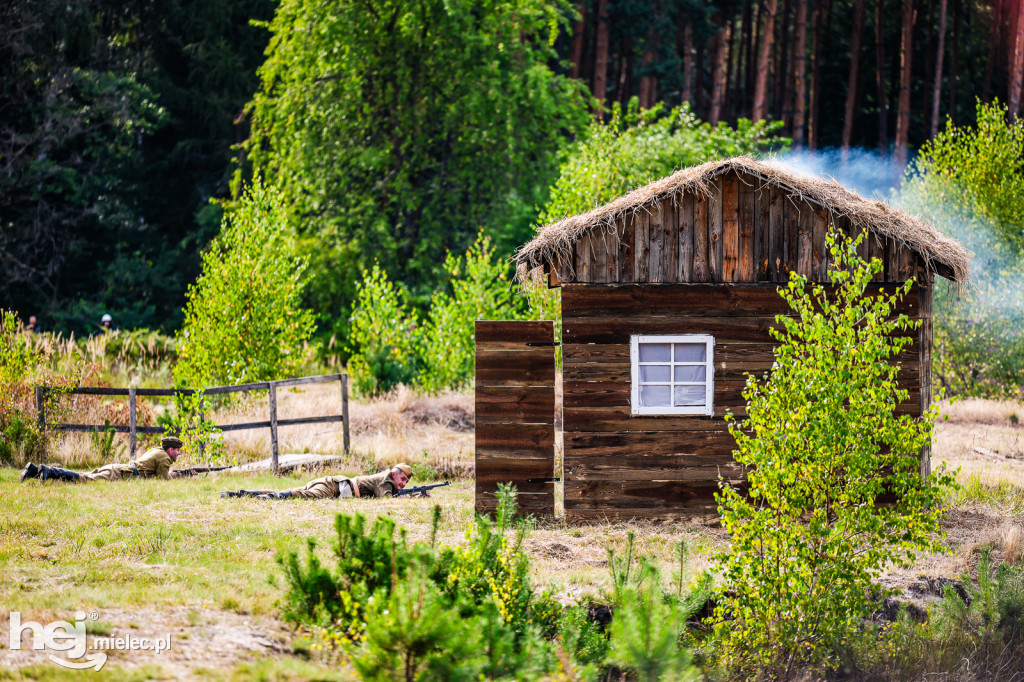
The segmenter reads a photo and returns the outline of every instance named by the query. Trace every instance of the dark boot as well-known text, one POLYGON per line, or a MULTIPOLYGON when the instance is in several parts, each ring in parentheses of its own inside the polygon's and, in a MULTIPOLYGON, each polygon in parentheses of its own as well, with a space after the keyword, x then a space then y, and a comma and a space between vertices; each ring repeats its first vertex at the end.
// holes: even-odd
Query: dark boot
POLYGON ((56 467, 50 467, 44 466, 40 468, 39 476, 43 481, 54 480, 68 482, 78 482, 80 475, 78 472, 56 467))
POLYGON ((33 463, 29 461, 24 468, 20 476, 20 481, 23 482, 27 479, 33 479, 38 478, 40 469, 33 463))
POLYGON ((287 491, 279 492, 259 495, 257 499, 275 500, 279 500, 288 499, 292 497, 292 493, 287 491))
POLYGON ((257 497, 268 494, 266 491, 258 490, 249 490, 241 489, 236 491, 231 490, 227 491, 223 491, 220 495, 221 498, 257 497))

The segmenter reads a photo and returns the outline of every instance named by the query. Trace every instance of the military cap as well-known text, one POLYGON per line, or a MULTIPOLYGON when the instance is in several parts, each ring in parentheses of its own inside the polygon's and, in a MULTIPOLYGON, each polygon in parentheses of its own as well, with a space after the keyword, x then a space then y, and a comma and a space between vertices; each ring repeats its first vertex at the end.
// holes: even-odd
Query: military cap
POLYGON ((179 438, 172 436, 162 438, 161 445, 162 449, 166 450, 170 448, 175 448, 180 449, 184 446, 182 442, 179 438))
POLYGON ((411 478, 413 474, 412 468, 408 464, 401 463, 394 466, 393 468, 403 471, 405 474, 411 478))

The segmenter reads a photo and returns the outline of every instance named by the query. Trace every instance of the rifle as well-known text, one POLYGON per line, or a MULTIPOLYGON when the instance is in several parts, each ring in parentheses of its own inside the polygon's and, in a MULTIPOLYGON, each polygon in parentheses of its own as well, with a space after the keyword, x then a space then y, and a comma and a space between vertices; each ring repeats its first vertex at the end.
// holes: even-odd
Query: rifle
POLYGON ((451 485, 450 481, 444 481, 446 482, 408 488, 397 491, 394 495, 394 497, 409 495, 422 494, 434 488, 451 485))
POLYGON ((199 474, 203 474, 215 471, 219 471, 232 468, 232 466, 215 467, 193 467, 184 469, 174 470, 172 471, 178 476, 194 476, 199 474))

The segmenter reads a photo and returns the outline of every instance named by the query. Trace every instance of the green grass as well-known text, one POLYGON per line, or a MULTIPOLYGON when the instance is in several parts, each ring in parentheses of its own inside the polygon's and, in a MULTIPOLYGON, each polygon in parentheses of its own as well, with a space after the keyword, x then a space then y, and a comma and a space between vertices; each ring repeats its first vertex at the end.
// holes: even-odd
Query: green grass
MULTIPOLYGON (((433 505, 442 506, 445 541, 460 542, 472 517, 473 483, 460 481, 432 499, 277 501, 219 498, 222 489, 292 488, 311 477, 311 473, 284 477, 218 474, 182 480, 133 480, 114 483, 67 484, 18 481, 18 470, 0 467, 0 499, 4 500, 0 523, 0 587, 0 639, 6 648, 7 611, 21 611, 23 620, 72 620, 74 611, 99 612, 97 621, 86 621, 90 635, 107 635, 153 625, 154 616, 175 614, 175 641, 194 643, 200 633, 230 618, 251 620, 278 632, 285 630, 278 617, 279 570, 274 558, 281 552, 303 549, 306 537, 316 537, 328 552, 336 512, 359 510, 371 517, 384 513, 396 517, 412 539, 425 539, 433 505)), ((302 653, 246 661, 255 656, 240 652, 241 661, 213 671, 191 670, 196 677, 267 680, 346 679, 331 661, 306 660, 302 653)), ((120 667, 126 660, 112 659, 102 671, 105 680, 176 679, 175 670, 156 665, 120 667)), ((17 668, 4 668, 4 651, 0 648, 0 679, 65 679, 69 673, 45 662, 17 668)))
POLYGON ((0 602, 24 613, 173 605, 216 606, 242 613, 264 614, 272 612, 279 592, 270 582, 277 574, 275 554, 301 547, 306 536, 328 539, 333 533, 333 518, 338 511, 359 509, 371 516, 388 512, 407 525, 427 526, 433 503, 440 503, 452 534, 460 533, 471 517, 472 484, 461 481, 431 500, 403 498, 388 500, 265 501, 245 499, 222 499, 217 495, 224 489, 251 488, 282 489, 300 484, 299 478, 264 476, 213 476, 182 480, 78 484, 18 482, 16 470, 0 468, 0 496, 4 501, 4 513, 0 521, 0 571, 6 578, 0 586, 0 602))
POLYGON ((976 475, 960 476, 959 482, 961 487, 950 494, 947 502, 953 506, 966 505, 972 503, 987 506, 1005 513, 1009 517, 1018 517, 1024 514, 1024 490, 1009 482, 988 483, 976 475))

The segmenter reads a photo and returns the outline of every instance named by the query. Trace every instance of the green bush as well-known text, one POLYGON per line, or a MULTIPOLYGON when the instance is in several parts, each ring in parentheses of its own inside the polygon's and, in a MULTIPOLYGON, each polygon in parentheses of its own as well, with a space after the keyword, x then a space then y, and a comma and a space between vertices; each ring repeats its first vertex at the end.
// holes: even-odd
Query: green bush
POLYGON ((257 179, 225 215, 221 232, 203 256, 202 273, 196 283, 188 288, 184 325, 176 337, 179 360, 174 372, 175 382, 181 387, 195 388, 279 379, 294 375, 302 365, 304 345, 314 330, 313 314, 300 306, 306 261, 294 254, 294 241, 285 222, 286 211, 280 193, 257 179))
POLYGON ((1024 227, 1024 121, 1009 122, 1005 106, 978 102, 976 127, 957 127, 952 124, 926 144, 905 177, 902 188, 903 204, 910 210, 933 222, 941 231, 957 239, 976 254, 971 288, 962 292, 939 286, 934 306, 934 337, 933 370, 938 383, 951 394, 987 398, 1024 399, 1024 227))
POLYGON ((920 475, 918 456, 931 439, 934 407, 919 419, 894 412, 909 394, 897 384, 897 366, 890 360, 913 341, 910 334, 917 324, 905 315, 892 316, 893 308, 913 283, 909 281, 891 293, 866 297, 866 289, 883 264, 859 260, 855 247, 864 237, 840 243, 832 232, 826 241, 836 268, 830 273, 834 290, 795 275, 780 293, 792 309, 792 316, 777 316, 782 328, 771 330, 776 341, 774 370, 766 378, 749 377, 744 392, 748 417, 729 426, 737 442, 736 460, 747 468, 746 492, 725 484, 717 498, 722 522, 731 539, 731 548, 721 555, 724 582, 714 618, 721 665, 737 674, 789 679, 799 668, 835 668, 840 644, 856 635, 873 609, 872 581, 884 568, 912 565, 917 552, 940 550, 942 498, 953 479, 941 467, 927 479, 920 475))
POLYGON ((854 679, 921 680, 925 679, 1018 680, 1024 673, 1024 633, 1021 620, 1024 603, 1024 568, 1005 562, 993 569, 990 548, 983 548, 974 575, 964 574, 961 578, 966 600, 951 585, 946 587, 943 599, 930 605, 927 619, 912 618, 907 609, 901 608, 896 622, 879 625, 866 623, 862 635, 847 643, 845 667, 854 679))
POLYGON ((661 103, 648 110, 639 110, 637 97, 632 97, 624 112, 618 103, 613 104, 611 115, 607 121, 595 120, 568 152, 539 221, 540 226, 603 205, 634 189, 684 168, 712 160, 741 155, 757 155, 775 147, 782 151, 787 150, 789 139, 771 137, 782 126, 781 122, 752 122, 740 118, 735 129, 722 122, 716 127, 698 120, 686 105, 666 111, 661 103))
POLYGON ((611 673, 613 663, 646 679, 682 679, 694 676, 687 650, 680 645, 686 621, 703 602, 711 577, 702 576, 692 591, 663 592, 654 563, 633 554, 631 537, 625 558, 613 559, 613 607, 622 624, 610 632, 588 617, 586 606, 563 608, 546 592, 534 590, 529 581, 529 559, 523 547, 531 522, 516 517, 515 490, 502 487, 494 520, 480 516, 468 530, 464 546, 437 548, 435 544, 442 511, 435 506, 430 543, 409 544, 390 518, 378 518, 368 530, 363 515, 337 515, 333 566, 325 565, 317 555, 315 541, 309 539, 304 561, 296 551, 277 556, 286 580, 283 604, 284 618, 313 634, 317 647, 346 654, 363 679, 552 679, 564 674, 568 679, 595 680, 611 673))
POLYGON ((946 587, 943 601, 939 605, 934 616, 936 629, 941 638, 956 650, 973 649, 986 651, 989 658, 996 658, 1008 647, 1017 653, 1024 653, 1024 571, 1021 567, 1004 562, 993 570, 990 547, 982 549, 974 580, 970 574, 962 574, 961 579, 967 595, 966 601, 950 586, 946 587))
POLYGON ((103 429, 99 431, 94 431, 89 433, 91 446, 90 453, 98 459, 106 462, 117 461, 124 452, 126 447, 122 441, 116 440, 116 430, 110 426, 110 419, 104 419, 103 429))
POLYGON ((443 266, 448 275, 445 289, 433 293, 428 313, 422 323, 404 288, 396 285, 378 265, 363 273, 350 323, 348 371, 358 394, 371 396, 382 394, 403 383, 431 393, 464 387, 472 381, 475 358, 474 329, 476 319, 524 319, 527 301, 511 290, 511 265, 497 257, 488 237, 481 233, 463 256, 447 255, 443 266))
POLYGON ((410 304, 405 290, 390 281, 386 272, 376 263, 370 271, 363 271, 361 280, 357 285, 356 301, 350 321, 348 347, 350 354, 347 370, 352 380, 353 389, 360 395, 375 396, 387 392, 399 384, 409 384, 417 374, 419 362, 419 328, 418 317, 410 304))
POLYGON ((157 425, 163 428, 165 434, 178 436, 183 442, 183 450, 191 456, 209 464, 220 463, 226 455, 226 445, 221 437, 221 431, 211 419, 206 418, 208 407, 207 398, 201 389, 192 393, 178 394, 174 396, 174 408, 164 412, 157 418, 157 425))
MULTIPOLYGON (((367 604, 385 597, 414 569, 424 571, 450 603, 464 612, 472 612, 486 602, 493 605, 507 624, 525 627, 536 595, 528 580, 529 560, 522 546, 529 527, 527 523, 514 520, 515 504, 509 501, 495 522, 481 516, 467 532, 468 545, 437 551, 432 544, 419 543, 411 546, 406 542, 404 531, 398 533, 393 520, 382 516, 368 529, 363 515, 337 515, 335 527, 337 541, 332 548, 336 563, 333 570, 323 567, 310 544, 304 564, 294 552, 277 557, 286 576, 285 618, 293 622, 341 627, 353 641, 359 638, 367 604)), ((441 511, 435 507, 435 533, 441 511)), ((551 621, 546 614, 544 625, 551 621)))
POLYGON ((423 369, 416 383, 427 391, 434 392, 448 388, 461 388, 473 380, 475 354, 474 329, 476 320, 510 320, 523 319, 525 300, 510 289, 511 267, 507 261, 497 258, 489 238, 481 232, 464 256, 456 258, 451 252, 447 255, 444 266, 451 292, 439 291, 434 294, 421 338, 423 369))

